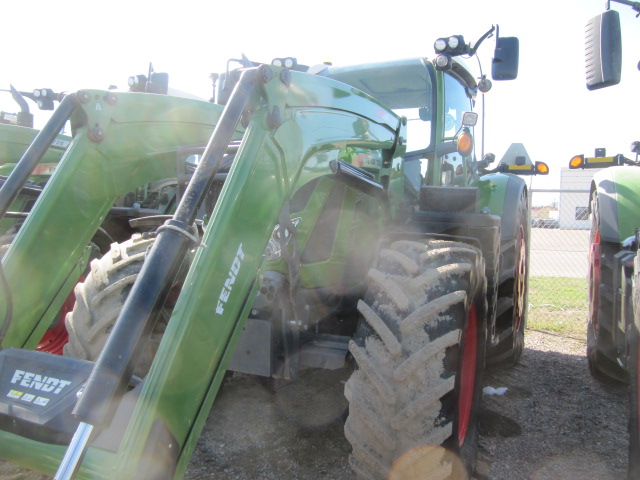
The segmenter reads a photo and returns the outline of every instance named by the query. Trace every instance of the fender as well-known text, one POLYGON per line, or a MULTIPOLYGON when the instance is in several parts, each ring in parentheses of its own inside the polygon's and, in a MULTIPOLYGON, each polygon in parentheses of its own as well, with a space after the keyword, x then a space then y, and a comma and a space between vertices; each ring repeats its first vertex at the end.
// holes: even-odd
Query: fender
POLYGON ((589 199, 589 210, 591 214, 591 201, 597 191, 600 214, 600 234, 602 240, 615 243, 621 243, 627 238, 634 235, 636 227, 640 227, 640 211, 637 206, 637 194, 640 190, 640 168, 631 166, 620 166, 606 169, 596 173, 593 178, 589 199))
POLYGON ((514 215, 505 215, 504 213, 515 206, 522 192, 527 190, 526 184, 524 180, 517 176, 509 174, 491 174, 481 177, 481 193, 480 208, 488 208, 490 214, 501 216, 501 242, 515 237, 516 233, 516 219, 514 215))

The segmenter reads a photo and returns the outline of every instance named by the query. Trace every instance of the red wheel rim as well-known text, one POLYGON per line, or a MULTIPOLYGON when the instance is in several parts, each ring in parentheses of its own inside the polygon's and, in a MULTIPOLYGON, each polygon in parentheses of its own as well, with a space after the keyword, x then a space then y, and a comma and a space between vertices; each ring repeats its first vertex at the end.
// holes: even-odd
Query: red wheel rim
POLYGON ((526 307, 525 302, 527 265, 526 250, 526 242, 525 238, 524 227, 520 225, 518 232, 515 269, 514 302, 514 318, 513 327, 514 343, 515 343, 517 335, 521 328, 526 307))
POLYGON ((460 390, 458 408, 458 444, 460 448, 463 445, 468 431, 474 400, 475 386, 477 363, 477 343, 478 337, 475 304, 472 304, 469 311, 467 324, 464 336, 464 343, 462 355, 460 390))
MULTIPOLYGON (((36 348, 36 350, 59 355, 63 355, 63 348, 66 343, 68 343, 68 333, 66 329, 65 320, 66 315, 73 310, 76 300, 74 291, 72 290, 63 304, 59 313, 57 322, 54 327, 49 328, 42 338, 36 348)), ((85 278, 82 276, 79 280, 79 282, 83 282, 85 278)))
POLYGON ((50 353, 58 355, 62 355, 64 346, 68 341, 68 333, 66 329, 63 316, 55 327, 50 329, 46 332, 37 346, 36 350, 50 353))
POLYGON ((590 306, 589 322, 597 335, 598 330, 597 315, 598 315, 600 299, 600 293, 599 289, 601 276, 601 259, 600 236, 599 231, 596 231, 590 248, 589 257, 590 261, 589 276, 589 308, 590 306))

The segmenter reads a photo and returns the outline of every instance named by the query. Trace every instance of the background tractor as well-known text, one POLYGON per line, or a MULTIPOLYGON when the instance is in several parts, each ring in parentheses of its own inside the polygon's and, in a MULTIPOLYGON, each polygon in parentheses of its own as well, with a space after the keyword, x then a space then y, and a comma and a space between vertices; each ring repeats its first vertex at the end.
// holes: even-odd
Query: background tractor
MULTIPOLYGON (((54 110, 54 102, 59 100, 61 94, 56 94, 50 89, 37 89, 32 92, 19 91, 12 86, 7 91, 17 103, 20 111, 16 112, 0 112, 0 185, 2 185, 17 163, 39 132, 33 128, 33 115, 30 111, 29 104, 26 99, 34 100, 39 108, 46 110, 54 110)), ((17 230, 17 226, 23 221, 46 181, 50 176, 71 140, 69 136, 59 134, 54 140, 41 162, 31 173, 28 184, 25 185, 13 204, 10 210, 0 222, 0 254, 3 252, 17 230)))
POLYGON ((1 262, 0 278, 0 456, 60 478, 181 478, 227 369, 291 381, 309 369, 354 367, 344 391, 350 405, 344 431, 353 448, 350 462, 359 479, 395 478, 412 471, 435 478, 460 478, 473 472, 476 455, 477 416, 485 362, 515 363, 523 352, 528 275, 529 209, 526 183, 517 176, 548 172, 547 166, 517 155, 489 171, 490 153, 479 160, 474 151, 475 96, 491 87, 486 76, 475 77, 459 58, 473 55, 484 40, 496 32, 492 77, 498 81, 517 77, 518 41, 513 37, 499 37, 494 27, 472 46, 460 34, 435 41, 436 60, 422 58, 340 67, 321 65, 306 68, 287 56, 262 65, 242 57, 239 68, 222 73, 215 103, 155 94, 85 90, 66 96, 0 190, 0 214, 5 212, 36 166, 64 123, 71 120, 72 142, 1 262), (71 339, 63 357, 32 350, 86 267, 88 243, 114 203, 138 186, 174 177, 179 182, 174 213, 134 221, 148 230, 112 247, 105 256, 92 262, 86 281, 76 287, 77 304, 65 320, 71 339))
MULTIPOLYGON (((184 159, 181 179, 174 177, 151 182, 138 187, 117 200, 111 208, 102 223, 89 242, 91 253, 89 259, 100 257, 108 252, 112 243, 124 242, 134 233, 148 230, 144 220, 137 219, 169 213, 174 209, 179 182, 184 183, 188 165, 184 159)), ((36 89, 31 92, 19 91, 12 86, 8 91, 21 109, 16 113, 0 112, 0 187, 4 183, 39 132, 33 128, 33 116, 30 112, 28 99, 34 102, 40 110, 54 110, 56 104, 64 98, 65 93, 56 93, 49 89, 36 89)), ((59 133, 50 145, 41 161, 31 171, 26 182, 0 221, 0 258, 4 255, 42 190, 53 173, 71 140, 70 136, 59 133)), ((65 301, 60 311, 37 346, 36 350, 62 354, 64 345, 68 343, 68 333, 63 319, 73 308, 76 299, 72 291, 65 301)), ((168 74, 156 73, 150 64, 148 75, 136 75, 129 78, 130 91, 164 94, 168 93, 168 74)), ((81 275, 80 280, 84 281, 86 275, 81 275)))
MULTIPOLYGON (((580 155, 571 159, 569 168, 603 168, 592 179, 590 191, 590 206, 591 222, 589 260, 589 313, 587 325, 587 354, 590 371, 597 380, 629 383, 629 430, 630 434, 628 478, 633 479, 640 477, 640 369, 638 349, 638 332, 640 328, 640 260, 637 254, 640 247, 638 232, 640 225, 640 173, 638 157, 640 142, 632 142, 631 151, 637 155, 633 161, 620 154, 608 157, 604 148, 596 149, 595 156, 590 158, 580 155)), ((586 85, 590 91, 619 84, 621 76, 621 34, 619 13, 610 9, 607 1, 607 11, 591 19, 586 26, 586 85)), ((640 15, 640 3, 626 0, 611 0, 631 7, 640 15)))

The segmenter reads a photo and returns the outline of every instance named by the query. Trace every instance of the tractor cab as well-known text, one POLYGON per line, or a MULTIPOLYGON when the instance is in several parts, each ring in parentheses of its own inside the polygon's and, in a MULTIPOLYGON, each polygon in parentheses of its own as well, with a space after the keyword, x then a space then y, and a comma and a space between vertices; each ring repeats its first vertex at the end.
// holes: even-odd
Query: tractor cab
POLYGON ((482 41, 496 33, 496 47, 492 64, 492 76, 494 80, 509 80, 517 78, 518 60, 518 39, 513 37, 499 37, 497 27, 493 27, 473 44, 467 44, 461 35, 437 39, 434 45, 436 57, 433 61, 423 58, 417 58, 342 67, 323 65, 311 68, 308 72, 327 76, 352 86, 370 95, 393 110, 398 116, 406 118, 406 130, 404 164, 404 172, 408 183, 415 191, 419 191, 422 185, 441 186, 468 186, 478 169, 474 149, 474 129, 477 119, 473 113, 477 91, 485 93, 491 89, 491 81, 484 75, 476 76, 461 58, 473 58, 482 41), (437 103, 436 98, 444 98, 443 103, 437 103))

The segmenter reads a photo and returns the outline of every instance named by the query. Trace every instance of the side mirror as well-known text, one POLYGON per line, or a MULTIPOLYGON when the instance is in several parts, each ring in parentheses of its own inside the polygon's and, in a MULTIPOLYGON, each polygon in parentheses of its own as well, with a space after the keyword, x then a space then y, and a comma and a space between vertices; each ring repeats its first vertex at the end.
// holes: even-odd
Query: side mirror
POLYGON ((498 37, 496 41, 496 47, 494 53, 494 57, 492 61, 492 78, 495 80, 512 80, 516 79, 518 74, 519 52, 519 41, 517 37, 498 37))
POLYGON ((619 14, 614 10, 609 10, 593 18, 587 23, 586 28, 585 50, 586 84, 588 90, 594 90, 618 84, 621 77, 621 34, 619 14))

